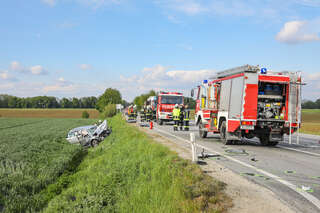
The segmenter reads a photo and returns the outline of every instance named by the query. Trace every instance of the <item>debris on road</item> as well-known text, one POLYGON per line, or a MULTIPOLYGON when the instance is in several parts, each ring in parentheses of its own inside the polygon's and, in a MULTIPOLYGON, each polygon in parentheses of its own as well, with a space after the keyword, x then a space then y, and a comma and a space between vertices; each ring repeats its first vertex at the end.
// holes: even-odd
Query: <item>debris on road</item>
POLYGON ((248 153, 243 149, 226 149, 225 152, 229 154, 236 155, 248 155, 248 153))
POLYGON ((313 192, 315 191, 309 186, 302 186, 301 189, 299 188, 301 190, 312 193, 313 192))
POLYGON ((283 173, 289 174, 293 174, 297 172, 290 170, 288 170, 283 173))
POLYGON ((253 157, 252 159, 251 157, 251 161, 257 162, 258 160, 253 157))

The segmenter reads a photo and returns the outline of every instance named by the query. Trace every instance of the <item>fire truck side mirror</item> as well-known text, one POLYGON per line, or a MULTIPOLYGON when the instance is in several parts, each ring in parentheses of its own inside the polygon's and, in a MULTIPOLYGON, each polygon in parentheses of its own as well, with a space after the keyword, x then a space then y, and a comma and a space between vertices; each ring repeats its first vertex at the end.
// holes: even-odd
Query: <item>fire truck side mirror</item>
POLYGON ((191 97, 194 97, 194 89, 192 89, 191 92, 191 97))

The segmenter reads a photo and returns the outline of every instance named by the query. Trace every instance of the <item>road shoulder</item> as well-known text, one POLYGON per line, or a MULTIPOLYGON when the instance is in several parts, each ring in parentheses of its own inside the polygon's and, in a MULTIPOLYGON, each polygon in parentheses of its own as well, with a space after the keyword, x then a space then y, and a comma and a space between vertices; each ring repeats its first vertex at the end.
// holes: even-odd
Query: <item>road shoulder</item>
MULTIPOLYGON (((271 191, 259 185, 249 181, 243 177, 235 173, 214 161, 207 160, 205 165, 199 165, 204 172, 220 181, 221 181, 227 184, 226 192, 228 196, 232 197, 234 206, 229 212, 246 213, 251 213, 259 212, 263 213, 276 212, 286 212, 290 213, 294 211, 280 201, 278 197, 271 191)), ((185 159, 191 159, 191 148, 184 142, 177 140, 170 139, 161 135, 155 131, 140 127, 141 130, 145 132, 150 136, 156 141, 166 146, 176 153, 181 157, 185 159)))

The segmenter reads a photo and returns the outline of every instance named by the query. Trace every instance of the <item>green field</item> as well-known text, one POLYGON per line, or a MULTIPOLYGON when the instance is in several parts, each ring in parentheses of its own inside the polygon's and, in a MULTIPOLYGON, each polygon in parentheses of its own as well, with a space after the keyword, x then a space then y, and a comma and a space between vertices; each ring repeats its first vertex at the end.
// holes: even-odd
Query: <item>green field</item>
POLYGON ((32 119, 0 118, 0 167, 0 211, 8 212, 143 212, 225 212, 232 204, 231 200, 224 194, 224 184, 214 180, 202 172, 198 166, 180 158, 165 147, 155 142, 148 136, 137 128, 127 124, 119 115, 108 121, 114 128, 112 134, 96 148, 84 152, 80 146, 70 144, 64 139, 68 130, 74 127, 88 124, 93 122, 92 120, 72 119, 32 119))
POLYGON ((92 120, 82 119, 50 119, 0 118, 0 197, 0 210, 5 205, 5 212, 19 212, 28 210, 33 211, 42 207, 46 202, 45 197, 39 196, 39 193, 49 184, 53 183, 63 173, 75 166, 81 159, 84 153, 80 147, 75 145, 71 145, 64 139, 69 129, 73 128, 80 125, 86 125, 92 123, 92 120))
POLYGON ((303 109, 302 112, 302 127, 300 131, 300 132, 309 134, 313 134, 320 135, 320 109, 303 109))

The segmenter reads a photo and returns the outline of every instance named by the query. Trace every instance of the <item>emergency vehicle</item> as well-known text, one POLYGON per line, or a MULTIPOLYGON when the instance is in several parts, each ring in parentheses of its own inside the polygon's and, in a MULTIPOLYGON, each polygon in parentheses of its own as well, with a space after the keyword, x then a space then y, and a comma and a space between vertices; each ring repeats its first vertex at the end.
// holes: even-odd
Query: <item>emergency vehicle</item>
POLYGON ((205 138, 208 132, 219 133, 224 144, 230 144, 243 138, 249 138, 258 137, 262 145, 274 146, 283 139, 283 134, 290 134, 296 131, 301 125, 301 72, 271 72, 257 66, 247 65, 219 72, 213 77, 209 81, 205 80, 202 85, 191 91, 192 96, 196 95, 195 121, 199 128, 200 137, 205 138))
POLYGON ((173 121, 172 111, 177 103, 179 105, 184 104, 184 98, 182 93, 174 92, 159 92, 157 95, 157 100, 156 115, 156 119, 158 124, 162 126, 163 122, 168 122, 173 121))
POLYGON ((146 103, 147 107, 149 106, 151 108, 152 112, 152 120, 155 120, 156 119, 157 105, 157 96, 151 96, 147 99, 146 103))

